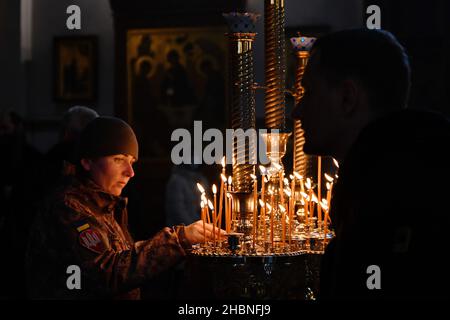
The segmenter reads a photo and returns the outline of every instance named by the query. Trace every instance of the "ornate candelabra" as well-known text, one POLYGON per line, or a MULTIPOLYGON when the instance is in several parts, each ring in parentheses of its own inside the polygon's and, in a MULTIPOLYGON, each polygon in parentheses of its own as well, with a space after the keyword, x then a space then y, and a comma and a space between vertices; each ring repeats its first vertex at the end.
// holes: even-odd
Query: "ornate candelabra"
MULTIPOLYGON (((195 247, 189 257, 189 272, 204 274, 220 273, 226 280, 213 277, 209 279, 213 285, 207 288, 213 291, 201 297, 216 296, 230 298, 250 297, 255 298, 296 298, 313 299, 314 293, 310 288, 317 288, 318 253, 323 253, 328 233, 329 205, 333 180, 329 180, 331 185, 326 200, 321 198, 320 190, 315 196, 313 180, 306 177, 308 161, 303 151, 304 138, 300 121, 295 122, 294 137, 294 171, 289 180, 286 176, 282 160, 286 152, 286 144, 291 133, 285 131, 285 65, 284 0, 265 0, 265 34, 266 38, 265 85, 265 125, 269 132, 262 135, 270 164, 266 167, 260 166, 261 176, 259 193, 257 177, 255 173, 256 153, 256 130, 246 139, 248 129, 255 129, 255 112, 253 58, 253 43, 256 37, 255 26, 258 15, 250 13, 234 13, 224 14, 229 27, 228 35, 231 57, 231 126, 234 130, 232 167, 233 175, 227 178, 224 159, 221 180, 219 213, 210 206, 214 228, 220 228, 223 208, 228 239, 224 241, 211 241, 195 247), (321 216, 322 208, 326 214, 321 216), (317 209, 318 217, 313 214, 317 209), (240 279, 236 284, 234 279, 240 279)), ((303 94, 301 82, 314 38, 297 37, 291 39, 298 59, 294 97, 298 103, 303 94)), ((200 186, 203 200, 202 215, 204 222, 209 215, 205 191, 200 186)), ((317 183, 319 189, 321 171, 317 183)))

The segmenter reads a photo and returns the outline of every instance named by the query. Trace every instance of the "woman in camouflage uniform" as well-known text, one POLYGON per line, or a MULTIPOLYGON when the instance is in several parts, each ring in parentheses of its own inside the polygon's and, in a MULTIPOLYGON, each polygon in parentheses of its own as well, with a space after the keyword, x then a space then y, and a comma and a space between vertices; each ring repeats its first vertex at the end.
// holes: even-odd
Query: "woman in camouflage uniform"
MULTIPOLYGON (((127 198, 120 196, 122 189, 134 175, 132 164, 138 159, 138 144, 134 133, 130 126, 120 119, 109 117, 99 117, 92 121, 84 130, 80 139, 78 173, 70 183, 62 187, 49 197, 36 220, 31 234, 27 258, 29 292, 32 298, 45 299, 86 299, 99 298, 140 299, 139 287, 152 277, 181 261, 193 244, 204 240, 203 225, 200 220, 188 226, 166 227, 149 240, 134 242, 127 229, 127 198), (78 270, 81 276, 78 285, 72 276, 73 270, 78 270)), ((212 225, 207 225, 206 234, 208 238, 212 236, 212 225)))

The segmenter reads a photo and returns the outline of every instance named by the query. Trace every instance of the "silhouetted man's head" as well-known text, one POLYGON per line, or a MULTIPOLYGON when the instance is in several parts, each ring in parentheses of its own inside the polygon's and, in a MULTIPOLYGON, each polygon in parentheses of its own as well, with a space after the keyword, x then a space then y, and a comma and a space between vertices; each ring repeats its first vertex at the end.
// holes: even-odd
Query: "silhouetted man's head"
POLYGON ((338 32, 327 35, 317 40, 313 46, 308 64, 306 68, 302 84, 305 89, 305 94, 293 113, 294 118, 301 119, 306 141, 304 149, 307 154, 329 155, 339 158, 343 157, 363 127, 373 120, 383 115, 406 107, 410 84, 410 71, 408 58, 403 48, 389 32, 377 30, 358 29, 338 32))

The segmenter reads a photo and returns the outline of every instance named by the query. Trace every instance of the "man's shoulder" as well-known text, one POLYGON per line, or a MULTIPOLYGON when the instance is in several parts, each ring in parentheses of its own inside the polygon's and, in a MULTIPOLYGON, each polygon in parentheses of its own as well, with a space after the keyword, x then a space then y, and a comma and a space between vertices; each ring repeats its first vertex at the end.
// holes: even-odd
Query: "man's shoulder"
POLYGON ((395 153, 402 152, 402 153, 413 152, 423 148, 431 148, 435 147, 436 143, 450 143, 450 120, 443 115, 433 112, 424 110, 412 109, 388 114, 369 123, 361 132, 352 148, 366 155, 388 153, 395 151, 395 153))
POLYGON ((407 109, 400 111, 391 113, 384 116, 371 123, 367 128, 370 131, 382 131, 388 134, 409 135, 409 136, 418 134, 427 135, 448 135, 450 132, 450 119, 444 115, 433 111, 417 109, 407 109))

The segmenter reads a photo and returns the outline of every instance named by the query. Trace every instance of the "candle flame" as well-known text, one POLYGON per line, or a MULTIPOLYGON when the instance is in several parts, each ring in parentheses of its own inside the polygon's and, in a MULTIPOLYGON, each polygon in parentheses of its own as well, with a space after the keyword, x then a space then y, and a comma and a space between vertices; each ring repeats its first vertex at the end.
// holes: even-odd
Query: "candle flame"
POLYGON ((305 201, 302 199, 300 199, 300 204, 303 205, 305 204, 305 201))
POLYGON ((334 165, 338 168, 339 168, 339 164, 337 160, 333 158, 334 165))
POLYGON ((329 190, 331 189, 331 185, 328 181, 326 184, 326 189, 329 190))
POLYGON ((232 197, 230 193, 227 193, 227 196, 230 200, 232 197))
POLYGON ((295 175, 290 174, 289 177, 292 181, 295 177, 293 176, 295 175))
POLYGON ((217 192, 217 188, 215 184, 213 184, 212 188, 213 194, 216 194, 217 192))
POLYGON ((265 206, 263 201, 260 199, 259 198, 259 203, 261 207, 264 207, 265 206))
POLYGON ((203 199, 200 203, 201 208, 203 209, 204 207, 204 203, 203 199))
POLYGON ((293 173, 295 177, 299 180, 302 180, 303 178, 304 177, 297 172, 295 170, 293 173))
POLYGON ((334 180, 332 177, 325 173, 324 175, 327 181, 331 182, 335 181, 334 180))
POLYGON ((198 189, 202 194, 205 193, 205 189, 203 187, 200 183, 197 183, 197 187, 198 189))
POLYGON ((340 177, 336 174, 335 177, 337 179, 340 177))
POLYGON ((224 183, 228 182, 227 181, 227 179, 225 175, 223 174, 221 174, 221 178, 224 183))
POLYGON ((230 175, 228 178, 228 184, 231 185, 232 183, 232 178, 230 175))
POLYGON ((324 198, 323 197, 321 201, 324 205, 328 205, 327 200, 324 198))
POLYGON ((271 187, 270 189, 269 187, 268 192, 270 195, 274 195, 274 193, 271 187))
POLYGON ((201 201, 202 199, 205 203, 206 204, 207 203, 207 199, 204 193, 201 195, 201 201))
POLYGON ((300 193, 304 199, 307 199, 305 200, 309 201, 309 196, 304 192, 300 192, 300 193))
POLYGON ((287 189, 284 189, 284 193, 289 197, 291 197, 291 191, 287 189))
POLYGON ((289 180, 287 178, 283 178, 285 179, 283 180, 285 185, 289 185, 289 180))
POLYGON ((278 169, 278 171, 282 169, 282 166, 281 165, 277 163, 273 163, 273 167, 274 166, 277 171, 278 169))
POLYGON ((222 167, 225 168, 225 162, 226 164, 225 159, 226 159, 225 156, 223 156, 221 162, 222 167))
POLYGON ((267 174, 267 170, 264 166, 260 165, 259 167, 261 174, 262 175, 266 175, 267 174))
POLYGON ((305 185, 305 186, 308 190, 311 189, 311 179, 309 178, 307 178, 305 185))
POLYGON ((279 203, 279 208, 282 212, 286 212, 286 210, 284 206, 280 204, 279 203))
POLYGON ((272 211, 272 208, 270 204, 267 203, 265 204, 267 209, 270 211, 272 211))
POLYGON ((213 204, 209 199, 208 201, 208 205, 210 209, 210 210, 214 210, 214 208, 213 204))
POLYGON ((257 176, 253 174, 250 174, 250 176, 253 180, 257 180, 257 176))
MULTIPOLYGON (((329 211, 327 210, 329 209, 326 203, 321 202, 320 201, 320 205, 325 211, 329 211)), ((322 201, 325 200, 325 202, 327 201, 325 199, 322 199, 322 201)))
POLYGON ((318 199, 314 193, 312 195, 312 201, 316 203, 318 203, 318 199))

